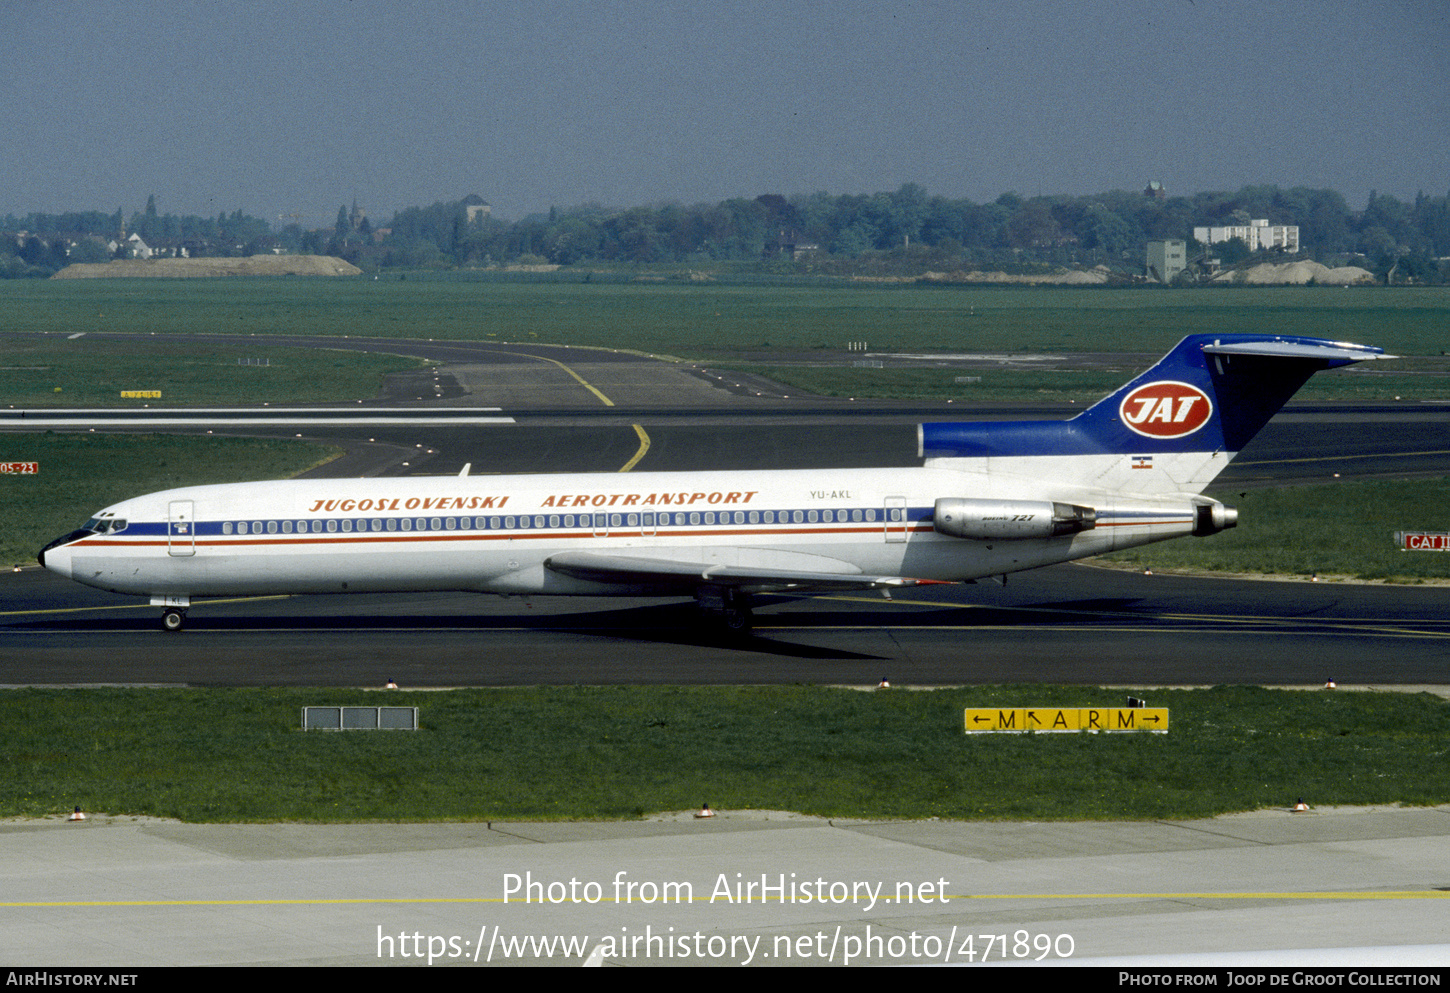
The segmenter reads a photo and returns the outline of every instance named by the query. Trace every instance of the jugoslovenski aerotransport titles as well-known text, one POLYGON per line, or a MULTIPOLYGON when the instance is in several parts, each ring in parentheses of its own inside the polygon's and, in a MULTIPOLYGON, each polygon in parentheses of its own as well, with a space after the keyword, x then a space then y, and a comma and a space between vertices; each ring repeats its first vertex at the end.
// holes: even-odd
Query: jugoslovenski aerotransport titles
POLYGON ((805 593, 972 581, 1181 536, 1207 536, 1236 525, 1237 512, 1201 492, 1314 372, 1386 356, 1379 348, 1301 337, 1228 334, 1188 336, 1152 368, 1069 421, 942 422, 919 425, 920 468, 296 480, 186 487, 136 497, 102 509, 78 529, 49 543, 38 556, 44 567, 96 588, 150 597, 169 631, 182 628, 191 599, 198 596, 456 590, 503 594, 694 597, 732 631, 749 629, 751 596, 771 592, 805 593))

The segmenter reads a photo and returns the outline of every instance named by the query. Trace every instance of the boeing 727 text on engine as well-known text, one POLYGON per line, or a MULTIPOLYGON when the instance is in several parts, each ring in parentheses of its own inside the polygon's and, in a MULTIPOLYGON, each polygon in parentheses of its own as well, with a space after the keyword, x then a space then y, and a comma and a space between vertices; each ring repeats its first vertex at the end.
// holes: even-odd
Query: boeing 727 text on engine
POLYGON ((749 629, 751 596, 772 592, 805 593, 966 581, 1010 573, 1181 536, 1206 536, 1236 525, 1236 511, 1201 492, 1315 371, 1388 356, 1375 347, 1307 338, 1241 334, 1186 337, 1153 368, 1069 421, 924 423, 920 427, 918 468, 298 480, 185 487, 137 497, 104 508, 79 529, 48 544, 39 555, 44 567, 96 588, 150 597, 168 630, 180 630, 192 600, 198 596, 458 590, 503 594, 694 597, 732 630, 749 629))

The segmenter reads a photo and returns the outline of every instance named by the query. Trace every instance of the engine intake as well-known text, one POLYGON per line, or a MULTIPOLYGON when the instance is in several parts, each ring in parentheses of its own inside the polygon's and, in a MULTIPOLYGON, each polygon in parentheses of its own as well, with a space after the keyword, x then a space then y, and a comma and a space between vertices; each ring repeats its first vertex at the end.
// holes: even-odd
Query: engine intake
POLYGON ((1074 534, 1094 528, 1096 524, 1095 508, 1050 501, 995 500, 960 498, 939 498, 935 503, 933 526, 938 533, 954 537, 984 540, 1048 538, 1074 534))

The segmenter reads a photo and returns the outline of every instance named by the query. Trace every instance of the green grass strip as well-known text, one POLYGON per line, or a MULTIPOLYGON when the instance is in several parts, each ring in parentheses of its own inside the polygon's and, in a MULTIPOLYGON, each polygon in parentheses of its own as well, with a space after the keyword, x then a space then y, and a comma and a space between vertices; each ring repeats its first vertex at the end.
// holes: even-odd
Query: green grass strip
POLYGON ((375 692, 339 689, 21 689, 0 694, 0 816, 43 816, 71 810, 167 817, 193 822, 631 819, 668 810, 766 808, 837 817, 1014 820, 1197 818, 1235 811, 1289 806, 1302 797, 1313 806, 1363 804, 1433 805, 1450 801, 1450 704, 1433 695, 1245 688, 1132 691, 1171 711, 1169 734, 964 735, 965 707, 1121 705, 1127 691, 1049 686, 869 691, 797 686, 756 688, 584 687, 375 692), (418 705, 420 731, 300 731, 300 708, 308 705, 418 705))
POLYGON ((378 396, 386 374, 421 368, 423 361, 389 354, 276 347, 266 339, 242 344, 215 344, 201 337, 194 341, 159 341, 148 335, 129 340, 93 339, 81 342, 55 335, 37 336, 0 336, 0 395, 10 407, 108 407, 126 409, 174 406, 346 403, 378 396), (161 398, 125 398, 123 392, 160 390, 161 398))
POLYGON ((484 273, 389 274, 380 279, 11 280, 0 286, 8 331, 44 331, 63 336, 80 332, 294 334, 553 343, 621 348, 694 358, 718 358, 763 350, 844 349, 847 342, 866 341, 873 352, 1164 352, 1185 334, 1242 332, 1306 335, 1375 344, 1401 355, 1438 356, 1445 349, 1444 330, 1450 314, 1450 287, 1252 287, 1216 290, 1078 289, 821 283, 584 281, 590 274, 573 270, 530 281, 501 281, 484 273))
MULTIPOLYGON (((996 403, 1073 403, 1081 410, 1105 397, 1144 371, 1145 363, 1123 363, 1112 369, 1042 369, 1026 370, 968 366, 860 368, 846 365, 785 365, 729 361, 711 364, 713 368, 736 370, 766 377, 799 393, 862 399, 949 401, 965 404, 996 403)), ((1450 367, 1441 360, 1415 360, 1399 359, 1371 368, 1315 375, 1295 396, 1296 402, 1409 402, 1450 399, 1450 367), (1437 374, 1424 376, 1407 371, 1411 365, 1434 365, 1437 374)), ((1072 417, 1073 410, 1064 410, 1062 417, 1072 417)))
POLYGON ((1405 582, 1450 581, 1450 553, 1399 550, 1392 535, 1401 530, 1450 531, 1444 508, 1450 505, 1450 478, 1343 481, 1330 484, 1242 490, 1210 489, 1210 494, 1239 509, 1238 527, 1210 537, 1178 539, 1111 554, 1104 561, 1132 567, 1259 574, 1307 578, 1314 576, 1405 582))

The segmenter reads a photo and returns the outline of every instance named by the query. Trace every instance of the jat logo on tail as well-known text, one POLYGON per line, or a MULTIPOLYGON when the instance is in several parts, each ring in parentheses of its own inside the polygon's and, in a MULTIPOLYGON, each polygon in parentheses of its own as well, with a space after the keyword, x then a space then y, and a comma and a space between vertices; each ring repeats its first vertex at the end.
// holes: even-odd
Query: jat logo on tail
POLYGON ((1146 437, 1168 439, 1184 437, 1202 428, 1208 421, 1212 413, 1212 404, 1208 396, 1200 389, 1190 384, 1174 381, 1158 381, 1140 386, 1130 392, 1120 404, 1120 416, 1124 424, 1135 432, 1146 437))

